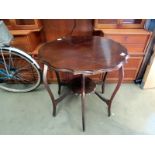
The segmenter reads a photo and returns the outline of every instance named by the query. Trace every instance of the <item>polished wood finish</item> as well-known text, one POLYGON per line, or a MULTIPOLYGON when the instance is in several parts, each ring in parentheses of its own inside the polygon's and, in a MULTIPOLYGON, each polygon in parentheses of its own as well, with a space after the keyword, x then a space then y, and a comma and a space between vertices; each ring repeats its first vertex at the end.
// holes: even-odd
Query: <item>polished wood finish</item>
POLYGON ((82 74, 81 82, 82 84, 82 88, 81 99, 81 103, 82 105, 81 104, 82 118, 82 123, 83 131, 85 131, 85 76, 86 75, 82 74))
POLYGON ((43 31, 45 35, 46 41, 50 41, 55 40, 58 38, 65 36, 71 35, 77 36, 92 35, 93 31, 93 20, 91 19, 59 19, 43 19, 41 21, 43 25, 43 31), (75 23, 76 21, 76 27, 73 29, 75 23), (72 29, 73 31, 72 34, 71 33, 72 29))
POLYGON ((42 27, 41 20, 35 19, 3 19, 4 23, 7 25, 10 30, 38 30, 42 27))
POLYGON ((144 29, 101 29, 94 27, 95 32, 97 30, 101 30, 104 34, 113 35, 150 35, 150 32, 144 29))
POLYGON ((58 103, 66 97, 68 93, 64 94, 61 98, 55 99, 53 93, 51 91, 49 85, 48 87, 47 76, 48 66, 46 65, 44 65, 43 74, 43 79, 46 90, 47 90, 52 101, 53 109, 53 116, 56 116, 56 107, 58 103))
POLYGON ((145 20, 143 19, 96 19, 95 22, 95 27, 100 29, 111 28, 115 28, 119 29, 124 28, 124 29, 135 28, 143 28, 144 26, 145 20))
POLYGON ((53 116, 57 115, 56 114, 56 107, 57 103, 61 101, 66 95, 64 95, 57 99, 55 99, 53 94, 51 90, 48 85, 47 78, 47 72, 49 68, 55 72, 58 80, 58 94, 62 93, 61 92, 61 85, 62 83, 59 76, 59 72, 65 72, 72 73, 75 77, 75 75, 80 77, 76 78, 76 77, 70 82, 69 86, 73 92, 77 94, 77 93, 81 95, 82 125, 84 132, 85 130, 85 97, 87 93, 89 93, 95 89, 95 83, 90 79, 86 76, 98 74, 102 74, 103 75, 102 80, 102 94, 104 91, 104 84, 106 79, 106 75, 110 72, 110 73, 115 70, 118 70, 118 81, 116 87, 113 92, 110 98, 108 100, 95 91, 95 94, 107 104, 108 108, 108 116, 112 115, 111 114, 111 108, 112 102, 122 82, 124 75, 124 71, 123 67, 127 60, 128 56, 127 49, 120 44, 110 39, 107 39, 103 37, 95 36, 94 37, 90 36, 73 36, 71 37, 63 37, 58 39, 54 41, 48 42, 41 47, 39 51, 39 57, 43 64, 44 64, 43 79, 44 84, 50 96, 51 100, 53 104, 53 116), (102 73, 106 73, 104 76, 102 73))
MULTIPOLYGON (((69 85, 71 86, 69 86, 74 93, 77 94, 82 94, 83 89, 81 88, 83 88, 82 85, 82 80, 81 76, 74 78, 70 81, 69 85)), ((85 94, 91 93, 91 92, 95 90, 96 86, 95 82, 91 79, 89 77, 85 77, 85 94)))
MULTIPOLYGON (((67 36, 70 35, 72 34, 70 34, 73 28, 75 19, 43 19, 41 21, 43 25, 43 32, 45 35, 45 40, 48 41, 52 41, 63 36, 67 36)), ((103 34, 101 34, 101 31, 93 31, 93 20, 91 19, 76 19, 76 26, 74 30, 73 31, 72 35, 76 36, 83 36, 90 35, 90 36, 94 35, 103 36, 103 34)), ((69 80, 73 78, 74 77, 70 74, 66 73, 61 73, 60 76, 63 80, 69 80)), ((51 74, 51 76, 48 76, 48 80, 51 82, 56 82, 57 80, 57 79, 54 72, 49 74, 51 74)), ((98 81, 101 80, 99 75, 94 76, 94 78, 95 79, 98 81)))
MULTIPOLYGON (((135 69, 124 69, 124 78, 127 78, 125 79, 130 80, 134 77, 135 79, 137 72, 137 70, 135 69)), ((112 71, 114 72, 109 73, 107 77, 108 79, 113 80, 117 80, 118 78, 118 72, 116 71, 112 71)))
MULTIPOLYGON (((129 57, 138 57, 139 59, 139 55, 143 60, 143 58, 145 54, 145 46, 146 48, 148 41, 149 43, 150 32, 147 31, 141 28, 139 29, 135 29, 131 28, 127 29, 97 29, 95 26, 94 29, 95 31, 99 30, 103 30, 102 31, 107 38, 110 38, 121 43, 125 46, 127 46, 129 52, 131 56, 129 57)), ((42 21, 44 29, 45 37, 46 35, 46 40, 51 41, 49 40, 54 40, 69 33, 72 29, 74 22, 74 20, 45 20, 47 19, 43 20, 42 21)), ((77 26, 73 32, 73 35, 92 35, 93 30, 92 21, 93 20, 77 20, 77 26)), ((125 82, 131 82, 136 79, 135 78, 136 76, 134 75, 131 79, 131 75, 133 75, 133 71, 132 70, 130 74, 128 70, 126 75, 130 75, 129 78, 125 76, 126 77, 122 80, 125 82)), ((68 74, 64 74, 60 76, 64 79, 71 79, 73 78, 72 75, 68 74)), ((93 78, 94 80, 99 81, 102 79, 101 76, 102 75, 94 75, 93 78)), ((51 74, 53 74, 52 79, 50 77, 49 80, 51 79, 51 81, 56 81, 56 77, 54 73, 51 74)), ((115 78, 111 78, 107 80, 110 82, 115 82, 115 78)), ((138 67, 135 72, 137 73, 139 69, 138 67)), ((126 73, 126 68, 125 71, 126 73)))
POLYGON ((32 54, 30 53, 34 53, 33 52, 42 41, 41 42, 40 33, 38 32, 28 32, 30 33, 18 34, 20 33, 15 34, 14 32, 14 38, 11 43, 11 46, 13 46, 25 51, 26 52, 32 54))
POLYGON ((110 71, 119 68, 120 65, 125 61, 127 56, 128 56, 127 50, 123 46, 118 43, 111 40, 100 37, 82 36, 84 37, 66 37, 50 42, 47 43, 40 48, 38 57, 45 63, 48 64, 54 68, 58 71, 67 72, 73 73, 74 75, 78 74, 82 74, 84 73, 89 75, 99 73, 105 71, 110 71))
MULTIPOLYGON (((5 23, 9 26, 11 26, 11 23, 15 23, 19 26, 18 29, 11 29, 11 33, 15 36, 15 40, 14 40, 12 45, 24 50, 30 54, 38 61, 38 50, 43 42, 52 41, 63 36, 74 35, 78 36, 89 35, 99 35, 101 36, 100 32, 102 31, 103 32, 105 37, 109 38, 121 43, 122 44, 127 47, 129 54, 130 52, 130 57, 129 61, 132 57, 137 58, 141 57, 141 59, 145 58, 145 50, 150 39, 149 39, 151 34, 147 31, 142 28, 132 28, 136 24, 132 24, 132 27, 126 29, 122 28, 113 28, 115 29, 104 28, 104 29, 96 27, 97 26, 92 24, 96 22, 96 20, 88 19, 76 19, 76 26, 74 30, 73 29, 73 28, 75 21, 74 19, 46 19, 40 20, 34 19, 34 22, 32 22, 32 19, 17 19, 17 21, 14 20, 16 19, 3 19, 5 23), (32 26, 32 23, 34 23, 33 28, 31 27, 23 28, 24 25, 32 26), (35 24, 36 21, 39 24, 35 24), (73 31, 71 35, 71 33, 72 29, 73 31), (32 33, 34 37, 30 37, 32 36, 32 33)), ((67 73, 62 73, 61 72, 60 77, 65 80, 72 79, 73 77, 71 74, 67 73)), ((54 82, 56 81, 56 76, 54 72, 51 72, 48 78, 49 81, 54 82)), ((131 82, 136 79, 135 78, 135 73, 133 77, 129 76, 129 78, 125 76, 126 77, 122 80, 125 82, 131 82)), ((97 81, 101 81, 103 76, 99 75, 93 75, 92 78, 97 81)), ((115 82, 115 78, 111 78, 107 81, 114 82, 115 82)), ((133 71, 129 74, 129 72, 125 75, 133 75, 133 71)), ((107 19, 106 23, 110 23, 112 19, 111 20, 107 19)), ((115 25, 115 21, 122 21, 119 19, 120 20, 115 19, 113 22, 115 25)), ((127 69, 132 68, 128 64, 127 69)), ((139 71, 139 70, 140 65, 136 70, 139 71)), ((137 62, 133 61, 135 62, 133 63, 139 63, 137 62)), ((125 68, 125 73, 126 71, 126 66, 125 68)), ((141 23, 138 20, 139 24, 141 23)), ((143 22, 146 20, 142 20, 143 22)), ((135 60, 138 61, 139 59, 135 60)))
POLYGON ((142 54, 146 51, 144 50, 145 48, 145 44, 126 44, 122 43, 122 45, 124 45, 128 50, 130 55, 137 54, 142 54))
POLYGON ((119 76, 117 84, 110 98, 111 99, 107 99, 102 96, 96 91, 95 94, 103 101, 107 104, 108 108, 108 116, 111 116, 111 108, 112 102, 116 94, 120 87, 124 77, 124 73, 123 66, 121 66, 118 70, 119 75, 118 78, 119 76))
POLYGON ((126 69, 135 69, 139 68, 143 59, 140 55, 139 57, 129 57, 128 61, 129 62, 125 64, 124 67, 126 69))
MULTIPOLYGON (((136 79, 140 68, 146 53, 146 49, 150 40, 151 33, 146 30, 144 30, 144 26, 145 20, 139 20, 134 23, 134 20, 131 20, 132 24, 128 24, 128 22, 126 25, 118 24, 122 22, 122 20, 118 20, 112 21, 107 19, 108 21, 101 20, 99 24, 98 22, 100 21, 96 20, 95 21, 94 30, 100 30, 104 33, 104 37, 115 40, 115 41, 119 42, 126 47, 130 55, 129 61, 129 64, 127 64, 126 63, 124 73, 125 71, 124 81, 127 82, 129 81, 130 82, 135 80, 136 79), (110 23, 114 25, 116 27, 108 27, 108 25, 106 25, 110 23), (131 59, 133 60, 130 61, 130 58, 131 59), (135 64, 135 68, 134 66, 135 64)), ((115 77, 117 77, 117 73, 113 73, 108 76, 108 81, 116 81, 115 77)))
POLYGON ((144 44, 145 46, 147 39, 148 41, 149 33, 148 36, 146 32, 146 34, 140 34, 142 35, 138 34, 106 34, 106 32, 103 32, 105 37, 109 37, 109 38, 118 42, 120 42, 126 44, 134 44, 132 43, 140 44, 144 44))
POLYGON ((102 94, 104 93, 105 83, 105 82, 107 75, 108 72, 106 72, 102 74, 102 84, 101 88, 102 94))
POLYGON ((41 20, 35 19, 3 19, 3 20, 10 30, 10 31, 14 37, 13 42, 12 40, 11 45, 25 51, 26 52, 30 54, 32 54, 35 50, 36 52, 37 47, 44 41, 41 33, 42 27, 41 20))

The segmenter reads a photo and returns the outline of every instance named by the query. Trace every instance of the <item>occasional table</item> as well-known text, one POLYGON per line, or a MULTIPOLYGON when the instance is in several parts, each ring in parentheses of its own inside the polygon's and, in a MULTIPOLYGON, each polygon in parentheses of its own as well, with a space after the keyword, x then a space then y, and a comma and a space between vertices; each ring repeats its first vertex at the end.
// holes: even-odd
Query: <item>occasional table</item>
POLYGON ((65 84, 60 80, 59 72, 64 72, 71 73, 74 75, 79 75, 78 77, 74 78, 66 84, 68 85, 72 93, 81 94, 82 112, 82 123, 83 131, 85 131, 85 95, 88 93, 93 92, 103 101, 107 104, 108 108, 108 116, 112 115, 111 114, 111 107, 113 99, 121 85, 124 76, 124 72, 123 67, 128 57, 128 53, 126 48, 119 43, 107 38, 96 36, 74 36, 70 37, 63 37, 53 41, 45 43, 39 50, 39 55, 38 55, 40 59, 44 65, 43 74, 43 80, 45 87, 49 94, 52 101, 53 109, 53 116, 56 116, 56 108, 57 104, 65 98, 70 92, 66 92, 58 98, 56 100, 48 84, 47 79, 47 73, 48 69, 55 71, 57 77, 58 83, 58 92, 60 96, 61 90, 61 86, 65 84), (104 86, 105 82, 108 72, 115 71, 113 70, 118 70, 119 74, 118 75, 118 82, 114 91, 109 99, 103 97, 104 90, 104 86), (102 74, 102 93, 100 93, 95 90, 96 85, 94 81, 90 77, 89 79, 89 75, 94 75, 97 74, 102 74))

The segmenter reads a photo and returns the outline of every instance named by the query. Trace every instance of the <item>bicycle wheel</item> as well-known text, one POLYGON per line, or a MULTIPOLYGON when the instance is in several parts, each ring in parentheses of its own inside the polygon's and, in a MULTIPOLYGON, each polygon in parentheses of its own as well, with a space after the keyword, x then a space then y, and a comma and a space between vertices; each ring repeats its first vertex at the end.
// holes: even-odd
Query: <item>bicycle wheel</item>
POLYGON ((0 50, 0 88, 1 88, 8 91, 15 92, 28 92, 33 90, 39 86, 41 82, 41 72, 32 58, 30 58, 30 56, 22 52, 17 52, 21 50, 16 49, 18 50, 16 51, 15 49, 10 51, 9 46, 8 49, 2 47, 0 50))

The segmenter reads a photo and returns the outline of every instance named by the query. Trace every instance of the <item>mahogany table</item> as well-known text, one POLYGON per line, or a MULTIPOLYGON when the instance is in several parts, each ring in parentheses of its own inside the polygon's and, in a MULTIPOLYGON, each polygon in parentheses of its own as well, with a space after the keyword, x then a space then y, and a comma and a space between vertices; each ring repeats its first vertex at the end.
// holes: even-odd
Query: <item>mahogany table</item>
POLYGON ((59 89, 58 90, 59 96, 61 92, 61 87, 64 83, 61 80, 59 76, 59 72, 66 72, 71 73, 74 75, 78 75, 80 76, 71 80, 68 84, 72 91, 70 92, 76 93, 81 95, 82 109, 82 120, 83 132, 85 129, 85 95, 88 93, 93 92, 103 101, 107 104, 108 108, 108 116, 112 115, 111 114, 111 109, 112 101, 118 90, 122 82, 124 74, 123 66, 126 61, 128 57, 128 53, 125 47, 118 43, 112 40, 97 36, 83 36, 77 37, 74 36, 70 37, 65 37, 57 39, 57 40, 45 43, 40 49, 38 55, 40 59, 44 64, 43 75, 43 81, 52 101, 53 107, 53 116, 56 116, 56 108, 57 104, 69 94, 68 92, 56 99, 53 94, 48 85, 47 78, 47 73, 48 69, 54 70, 56 74, 58 82, 59 89), (119 73, 118 82, 114 91, 109 99, 104 98, 102 94, 94 90, 96 85, 95 82, 87 76, 97 74, 104 73, 102 77, 102 93, 104 92, 104 84, 106 79, 107 73, 112 71, 117 69, 119 73))

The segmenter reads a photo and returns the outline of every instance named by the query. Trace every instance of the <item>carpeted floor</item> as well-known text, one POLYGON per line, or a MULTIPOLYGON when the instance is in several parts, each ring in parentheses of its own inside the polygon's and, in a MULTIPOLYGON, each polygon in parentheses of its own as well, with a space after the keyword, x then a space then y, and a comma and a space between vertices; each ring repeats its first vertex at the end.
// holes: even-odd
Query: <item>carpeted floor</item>
MULTIPOLYGON (((112 116, 110 117, 107 116, 107 108, 106 104, 101 101, 95 94, 87 95, 86 98, 86 131, 82 133, 81 112, 81 100, 80 96, 69 96, 59 103, 57 110, 57 116, 54 118, 52 115, 52 107, 50 99, 42 84, 36 91, 28 93, 12 93, 0 90, 0 134, 3 135, 9 134, 13 135, 15 134, 19 135, 32 134, 50 134, 54 135, 71 134, 102 134, 106 135, 113 134, 155 134, 155 89, 144 90, 140 89, 138 85, 132 84, 122 84, 122 85, 118 93, 114 99, 112 107, 112 116)), ((114 84, 107 84, 106 89, 105 96, 109 96, 112 91, 114 87, 114 84)), ((54 84, 50 86, 57 97, 57 85, 54 84)), ((96 89, 100 91, 99 85, 96 89)))

